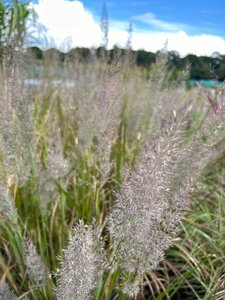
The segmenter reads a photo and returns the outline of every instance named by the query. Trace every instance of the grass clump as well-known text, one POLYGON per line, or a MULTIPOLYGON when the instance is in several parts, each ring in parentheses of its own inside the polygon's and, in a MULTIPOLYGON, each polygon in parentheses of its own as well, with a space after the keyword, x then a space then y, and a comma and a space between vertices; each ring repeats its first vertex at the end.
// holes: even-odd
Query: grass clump
POLYGON ((164 49, 160 54, 149 74, 131 64, 116 57, 109 65, 106 59, 93 56, 87 63, 74 60, 64 61, 63 72, 57 70, 63 67, 57 58, 45 57, 41 65, 37 86, 26 84, 26 77, 36 62, 27 57, 26 53, 14 51, 9 63, 7 53, 3 57, 1 68, 1 85, 0 108, 1 112, 0 131, 1 146, 0 197, 0 294, 9 299, 186 299, 221 299, 224 295, 223 285, 224 279, 224 200, 222 175, 223 169, 224 100, 222 93, 205 92, 198 88, 187 91, 181 77, 178 82, 171 82, 165 70, 167 53, 164 49))

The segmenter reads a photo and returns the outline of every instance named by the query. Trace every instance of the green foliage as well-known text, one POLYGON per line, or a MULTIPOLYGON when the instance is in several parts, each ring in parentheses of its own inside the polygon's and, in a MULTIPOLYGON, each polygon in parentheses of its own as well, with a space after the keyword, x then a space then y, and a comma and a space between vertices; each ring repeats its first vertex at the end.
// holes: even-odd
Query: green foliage
POLYGON ((28 2, 22 2, 18 0, 11 0, 7 1, 1 0, 0 3, 0 54, 3 49, 10 46, 13 47, 22 45, 25 37, 26 25, 26 21, 29 14, 28 6, 28 2))

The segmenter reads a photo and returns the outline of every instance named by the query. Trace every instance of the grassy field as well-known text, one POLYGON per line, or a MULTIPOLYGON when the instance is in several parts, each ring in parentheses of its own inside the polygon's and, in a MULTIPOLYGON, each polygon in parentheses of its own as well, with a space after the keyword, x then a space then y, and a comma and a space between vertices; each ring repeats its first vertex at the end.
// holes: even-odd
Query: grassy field
POLYGON ((123 60, 118 52, 111 64, 107 64, 107 57, 97 58, 93 55, 88 62, 80 62, 78 56, 61 64, 58 57, 46 56, 43 61, 35 62, 31 55, 14 52, 4 55, 1 65, 0 80, 0 163, 0 299, 63 299, 68 300, 91 299, 105 300, 120 299, 166 299, 181 300, 186 299, 223 300, 225 296, 225 223, 224 131, 225 127, 224 92, 221 88, 211 90, 198 87, 187 90, 185 82, 188 75, 184 71, 175 82, 169 80, 166 50, 160 53, 154 66, 149 70, 139 68, 134 65, 128 51, 123 60), (39 63, 38 85, 25 85, 25 79, 34 78, 33 69, 39 63))

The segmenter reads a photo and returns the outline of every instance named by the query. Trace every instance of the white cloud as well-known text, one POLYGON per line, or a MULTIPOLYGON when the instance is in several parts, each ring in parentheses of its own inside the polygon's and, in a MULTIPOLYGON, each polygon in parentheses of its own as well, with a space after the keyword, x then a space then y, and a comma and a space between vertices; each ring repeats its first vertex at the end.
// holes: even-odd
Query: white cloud
POLYGON ((207 35, 205 34, 191 36, 183 31, 179 31, 175 33, 160 32, 147 34, 147 32, 137 33, 133 33, 133 49, 139 49, 141 44, 142 48, 153 52, 158 50, 162 48, 166 41, 168 41, 168 50, 170 51, 174 50, 179 52, 183 56, 188 54, 205 55, 210 56, 213 52, 217 51, 223 54, 225 51, 225 40, 218 36, 207 35))
POLYGON ((141 15, 135 16, 134 15, 133 19, 149 25, 157 30, 160 30, 172 32, 175 31, 175 32, 180 30, 183 29, 187 28, 187 26, 183 24, 168 22, 156 18, 156 16, 152 13, 149 12, 141 15))
MULTIPOLYGON (((60 47, 66 38, 71 37, 71 47, 82 46, 87 47, 98 46, 102 43, 100 25, 91 12, 86 9, 81 1, 55 0, 39 0, 39 4, 34 4, 34 8, 39 16, 39 22, 43 24, 47 29, 47 36, 53 38, 56 46, 60 47)), ((185 33, 185 28, 175 23, 170 23, 159 20, 152 14, 149 13, 138 17, 143 22, 149 22, 155 29, 155 31, 140 30, 134 23, 134 29, 132 41, 133 50, 142 49, 154 52, 162 48, 168 39, 168 50, 176 50, 183 56, 189 53, 193 53, 199 55, 210 55, 214 52, 217 51, 223 54, 225 49, 225 43, 222 37, 204 34, 192 36, 185 33)), ((128 34, 125 28, 129 28, 127 23, 116 20, 111 21, 113 22, 109 22, 109 48, 116 44, 122 47, 126 44, 128 34)), ((54 45, 46 45, 50 47, 54 45)))
POLYGON ((101 32, 98 23, 94 19, 93 15, 88 11, 83 6, 82 2, 78 1, 74 1, 72 2, 64 0, 39 0, 39 4, 34 4, 34 8, 39 17, 39 23, 43 24, 46 27, 48 36, 54 39, 55 44, 58 46, 63 43, 64 39, 71 36, 72 41, 72 45, 77 46, 82 46, 86 47, 93 46, 98 46, 101 41, 101 32))

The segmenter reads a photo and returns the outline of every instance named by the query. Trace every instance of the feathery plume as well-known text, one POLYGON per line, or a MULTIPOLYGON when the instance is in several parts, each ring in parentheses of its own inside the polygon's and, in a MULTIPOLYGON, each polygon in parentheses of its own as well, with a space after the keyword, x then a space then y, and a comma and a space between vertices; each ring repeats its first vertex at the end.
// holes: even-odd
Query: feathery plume
POLYGON ((107 48, 108 42, 108 28, 109 24, 107 8, 106 4, 104 1, 103 5, 101 17, 100 26, 102 33, 102 45, 106 48, 107 48))
MULTIPOLYGON (((165 250, 170 246, 173 238, 176 234, 178 229, 178 225, 182 218, 185 210, 190 206, 190 196, 201 170, 206 166, 211 150, 210 125, 207 121, 189 141, 185 136, 185 132, 189 118, 189 109, 184 106, 185 112, 180 111, 181 117, 174 113, 172 120, 166 120, 161 128, 161 132, 156 131, 156 136, 153 134, 151 142, 147 142, 138 160, 136 170, 131 173, 127 180, 122 185, 117 195, 117 200, 110 216, 110 223, 109 228, 114 240, 114 247, 116 254, 115 259, 121 266, 124 274, 136 274, 138 282, 143 273, 149 272, 157 267, 159 262, 163 259, 165 250)), ((127 284, 125 281, 123 290, 127 291, 127 284)), ((136 286, 135 280, 132 280, 132 286, 136 286)))
POLYGON ((6 52, 4 53, 0 73, 0 87, 2 92, 0 96, 0 111, 1 115, 0 128, 0 143, 1 165, 1 172, 15 184, 19 183, 21 186, 26 180, 30 173, 30 147, 33 142, 33 131, 32 112, 33 106, 30 100, 28 102, 27 92, 24 81, 24 74, 22 66, 24 62, 23 59, 23 54, 18 51, 14 51, 11 55, 6 52))
POLYGON ((0 299, 3 300, 18 300, 18 299, 14 293, 10 288, 8 284, 5 282, 1 283, 0 284, 0 299))
POLYGON ((128 272, 133 273, 133 272, 142 273, 154 269, 162 258, 164 251, 170 244, 170 239, 165 229, 163 229, 161 224, 164 215, 170 204, 166 201, 167 191, 169 184, 170 168, 173 164, 178 154, 178 150, 181 143, 182 132, 174 132, 174 125, 170 130, 152 144, 146 144, 137 164, 137 169, 129 176, 128 181, 123 183, 118 194, 116 203, 110 217, 110 230, 114 238, 115 247, 119 247, 119 255, 121 259, 122 268, 128 272))
POLYGON ((25 239, 24 242, 24 246, 25 256, 27 268, 27 272, 30 278, 35 282, 41 285, 45 285, 46 284, 47 276, 47 272, 46 268, 43 263, 40 257, 37 253, 36 247, 34 245, 29 239, 25 239))
POLYGON ((18 218, 17 211, 15 206, 15 202, 12 196, 11 195, 6 183, 0 178, 0 213, 9 220, 15 223, 16 223, 18 218))
MULTIPOLYGON (((81 111, 79 114, 81 117, 79 121, 79 134, 81 142, 85 142, 85 146, 89 147, 94 137, 96 138, 95 151, 99 165, 100 171, 105 181, 106 180, 112 164, 110 160, 110 155, 114 144, 116 140, 120 121, 121 106, 121 101, 120 97, 121 93, 121 80, 120 67, 118 61, 115 59, 109 67, 106 73, 100 83, 95 93, 94 100, 82 118, 81 111)), ((82 110, 83 103, 80 104, 82 110)))
POLYGON ((100 160, 100 169, 104 178, 106 179, 112 165, 112 163, 110 160, 110 156, 112 149, 112 147, 116 141, 120 120, 121 107, 122 105, 120 97, 121 93, 121 86, 120 84, 121 78, 119 70, 118 62, 114 61, 110 67, 105 79, 105 83, 103 85, 100 89, 96 100, 94 109, 94 113, 96 117, 96 139, 97 137, 96 151, 98 155, 98 159, 100 160))
POLYGON ((80 221, 79 225, 75 226, 73 235, 70 237, 68 246, 64 253, 64 261, 61 262, 62 266, 59 275, 57 294, 58 299, 62 300, 66 300, 77 299, 75 300, 91 299, 91 293, 96 287, 104 268, 104 258, 102 243, 99 239, 96 229, 91 226, 89 227, 84 225, 83 221, 80 221))
POLYGON ((48 172, 52 178, 59 181, 63 179, 68 172, 69 168, 69 164, 67 160, 64 158, 63 151, 63 146, 61 140, 60 133, 60 129, 55 129, 54 132, 54 139, 49 146, 48 157, 48 161, 47 168, 48 172))

